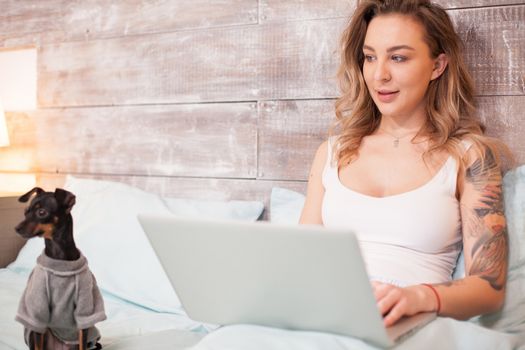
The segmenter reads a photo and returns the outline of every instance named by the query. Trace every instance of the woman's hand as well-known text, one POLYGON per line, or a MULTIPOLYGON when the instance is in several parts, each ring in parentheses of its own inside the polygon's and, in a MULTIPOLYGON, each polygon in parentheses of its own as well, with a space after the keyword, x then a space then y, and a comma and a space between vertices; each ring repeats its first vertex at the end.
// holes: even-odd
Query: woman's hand
POLYGON ((384 325, 388 327, 394 324, 403 316, 410 316, 421 312, 436 311, 438 306, 436 297, 433 293, 431 289, 423 285, 415 285, 403 288, 388 284, 373 281, 371 282, 378 307, 384 319, 384 325))

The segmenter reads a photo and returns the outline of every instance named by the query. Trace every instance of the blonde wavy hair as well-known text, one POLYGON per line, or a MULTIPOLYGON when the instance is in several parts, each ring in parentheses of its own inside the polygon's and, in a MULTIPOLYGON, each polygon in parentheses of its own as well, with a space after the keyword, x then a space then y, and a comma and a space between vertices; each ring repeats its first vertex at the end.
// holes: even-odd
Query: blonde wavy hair
POLYGON ((427 124, 413 140, 419 136, 426 136, 429 141, 429 149, 422 155, 425 160, 435 151, 444 151, 454 157, 460 166, 460 175, 466 166, 464 157, 465 151, 462 141, 470 142, 481 159, 485 159, 485 153, 490 152, 499 167, 501 154, 510 154, 505 146, 499 141, 484 135, 485 128, 477 116, 474 101, 474 84, 462 57, 462 42, 457 34, 449 17, 443 8, 426 0, 362 0, 356 10, 341 37, 341 63, 337 74, 341 95, 337 100, 335 106, 336 120, 329 133, 337 136, 337 140, 333 145, 334 162, 340 167, 349 163, 356 159, 361 142, 364 137, 371 134, 379 127, 381 115, 370 95, 364 80, 362 70, 364 61, 363 46, 368 25, 374 17, 389 14, 399 14, 409 16, 419 22, 425 29, 425 39, 432 57, 437 58, 442 52, 448 56, 448 66, 440 77, 431 81, 426 94, 426 102, 427 124))

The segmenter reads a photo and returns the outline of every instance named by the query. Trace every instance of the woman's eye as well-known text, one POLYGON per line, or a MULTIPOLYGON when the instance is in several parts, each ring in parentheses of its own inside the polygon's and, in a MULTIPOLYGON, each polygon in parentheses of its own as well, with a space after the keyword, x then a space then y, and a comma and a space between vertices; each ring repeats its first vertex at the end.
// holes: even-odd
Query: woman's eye
POLYGON ((374 56, 370 55, 366 55, 366 53, 364 56, 366 61, 369 62, 373 61, 374 60, 374 56))
POLYGON ((393 57, 392 55, 392 60, 396 62, 403 62, 407 59, 403 56, 395 55, 393 57))
POLYGON ((47 210, 42 208, 36 211, 36 214, 38 218, 43 218, 47 216, 47 210))

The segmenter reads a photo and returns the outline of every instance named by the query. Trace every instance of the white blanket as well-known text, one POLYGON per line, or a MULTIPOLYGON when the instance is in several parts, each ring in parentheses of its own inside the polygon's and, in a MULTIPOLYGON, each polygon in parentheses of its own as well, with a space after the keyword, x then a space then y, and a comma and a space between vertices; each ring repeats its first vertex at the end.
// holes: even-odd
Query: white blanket
MULTIPOLYGON (((102 333, 102 343, 107 350, 159 349, 186 349, 193 345, 192 350, 259 350, 349 350, 371 350, 376 348, 358 339, 322 333, 291 331, 258 326, 244 325, 226 326, 208 334, 199 343, 199 339, 210 331, 209 326, 193 321, 181 315, 154 312, 110 296, 104 295, 108 319, 97 325, 102 333)), ((471 322, 463 322, 445 318, 438 318, 398 345, 395 349, 461 349, 492 350, 525 349, 525 329, 520 334, 508 334, 485 328, 471 322)), ((13 272, 8 269, 0 269, 0 349, 28 349, 24 343, 22 326, 14 320, 16 309, 27 279, 27 275, 13 272)))
MULTIPOLYGON (((260 350, 374 350, 379 349, 358 339, 322 333, 293 331, 257 326, 244 325, 236 325, 221 328, 205 336, 192 350, 260 350)), ((508 334, 487 329, 470 322, 453 320, 448 318, 438 318, 393 348, 405 350, 438 349, 457 350, 496 350, 525 349, 525 332, 520 334, 508 334)))
MULTIPOLYGON (((108 320, 96 324, 102 336, 101 342, 105 349, 131 349, 131 344, 142 344, 145 350, 144 342, 152 344, 161 342, 163 346, 159 345, 158 349, 183 349, 193 344, 209 330, 209 326, 190 320, 187 316, 155 312, 123 301, 106 294, 103 294, 108 320), (170 337, 165 335, 169 329, 170 337)), ((19 301, 28 278, 27 274, 20 274, 7 269, 0 269, 0 349, 27 349, 23 337, 23 326, 14 320, 19 301)))

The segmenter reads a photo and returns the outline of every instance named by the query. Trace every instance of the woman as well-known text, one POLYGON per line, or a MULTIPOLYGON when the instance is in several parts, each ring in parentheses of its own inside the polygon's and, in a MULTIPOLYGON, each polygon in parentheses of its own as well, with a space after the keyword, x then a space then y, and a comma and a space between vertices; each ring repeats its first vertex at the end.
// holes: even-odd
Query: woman
POLYGON ((329 139, 319 147, 313 162, 300 223, 349 228, 356 231, 385 326, 390 326, 403 316, 425 311, 435 311, 440 315, 463 319, 497 310, 502 306, 505 290, 508 246, 502 200, 501 174, 497 149, 505 149, 498 142, 483 135, 483 128, 475 116, 473 101, 473 84, 461 56, 461 43, 446 12, 442 8, 424 0, 362 0, 342 37, 342 63, 338 74, 342 95, 336 102, 337 121, 329 139), (462 247, 464 251, 466 278, 452 281, 451 275, 462 247))

